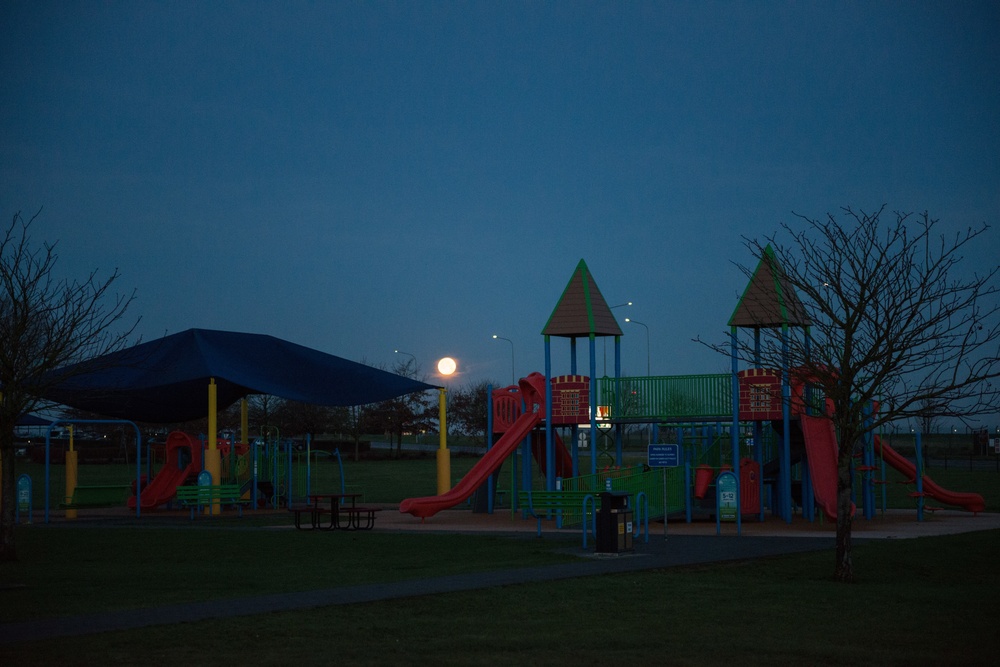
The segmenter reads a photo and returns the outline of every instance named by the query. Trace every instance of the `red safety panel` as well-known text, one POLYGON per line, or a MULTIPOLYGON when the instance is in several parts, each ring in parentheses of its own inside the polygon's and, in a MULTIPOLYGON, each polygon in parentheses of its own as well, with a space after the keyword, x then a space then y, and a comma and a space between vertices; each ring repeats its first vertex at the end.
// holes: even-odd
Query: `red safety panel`
POLYGON ((552 378, 552 405, 550 411, 551 420, 553 424, 579 424, 589 422, 590 418, 589 406, 590 396, 590 378, 582 375, 564 375, 552 378))
POLYGON ((758 421, 779 420, 783 418, 781 400, 781 377, 778 371, 770 369, 747 369, 738 373, 739 387, 739 420, 744 421, 758 421))

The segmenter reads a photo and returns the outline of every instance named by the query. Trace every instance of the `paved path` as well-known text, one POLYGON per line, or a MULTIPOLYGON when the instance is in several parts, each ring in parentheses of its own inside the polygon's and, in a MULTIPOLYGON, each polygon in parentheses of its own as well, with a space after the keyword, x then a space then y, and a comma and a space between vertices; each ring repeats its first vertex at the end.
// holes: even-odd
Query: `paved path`
MULTIPOLYGON (((799 521, 789 524, 774 519, 763 523, 745 522, 738 538, 735 525, 724 525, 719 536, 713 523, 693 524, 669 523, 664 536, 662 523, 657 525, 647 543, 639 539, 632 554, 597 555, 578 547, 579 561, 561 564, 457 575, 389 583, 361 585, 293 593, 238 598, 0 624, 0 643, 74 636, 157 625, 385 600, 554 580, 736 560, 750 559, 835 548, 833 525, 809 524, 799 521)), ((855 522, 854 540, 904 538, 1000 528, 1000 515, 983 514, 975 517, 961 512, 944 514, 918 524, 913 512, 890 515, 877 522, 855 522)), ((537 529, 534 521, 513 520, 504 516, 474 515, 467 511, 444 512, 423 523, 386 507, 375 530, 531 534, 537 529)), ((580 536, 580 531, 548 531, 580 536)), ((287 530, 291 527, 261 528, 261 530, 287 530)))

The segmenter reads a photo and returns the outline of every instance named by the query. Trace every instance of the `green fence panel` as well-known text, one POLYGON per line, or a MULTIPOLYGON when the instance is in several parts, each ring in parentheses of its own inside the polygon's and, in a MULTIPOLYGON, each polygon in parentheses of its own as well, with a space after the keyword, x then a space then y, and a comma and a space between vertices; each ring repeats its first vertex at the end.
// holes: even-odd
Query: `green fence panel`
MULTIPOLYGON (((666 500, 666 510, 670 512, 681 511, 684 507, 683 468, 657 468, 651 469, 645 466, 614 468, 600 471, 596 474, 562 479, 563 490, 592 491, 595 496, 595 506, 600 509, 600 493, 606 490, 609 479, 612 491, 625 491, 631 494, 634 500, 641 491, 646 495, 650 519, 659 519, 663 517, 666 500), (664 488, 666 484, 666 498, 664 488)), ((579 525, 582 520, 580 512, 563 512, 563 525, 579 525)))
POLYGON ((727 374, 609 378, 599 378, 598 393, 600 404, 607 407, 612 420, 666 420, 727 417, 732 414, 732 376, 727 374))

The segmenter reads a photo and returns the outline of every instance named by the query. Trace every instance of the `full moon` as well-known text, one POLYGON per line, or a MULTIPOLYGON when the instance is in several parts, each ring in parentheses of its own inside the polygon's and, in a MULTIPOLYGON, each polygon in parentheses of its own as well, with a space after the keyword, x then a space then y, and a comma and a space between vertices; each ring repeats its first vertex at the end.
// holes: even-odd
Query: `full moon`
POLYGON ((446 376, 452 374, 456 371, 457 367, 456 361, 450 357, 445 357, 440 359, 437 366, 439 373, 446 376))

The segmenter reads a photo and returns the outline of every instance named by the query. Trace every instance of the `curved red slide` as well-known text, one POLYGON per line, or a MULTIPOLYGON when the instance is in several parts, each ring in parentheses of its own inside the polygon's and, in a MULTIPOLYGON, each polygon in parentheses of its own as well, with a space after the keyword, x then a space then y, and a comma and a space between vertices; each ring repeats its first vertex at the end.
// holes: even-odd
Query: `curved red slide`
MULTIPOLYGON (((968 511, 976 513, 985 511, 985 502, 982 496, 975 493, 953 492, 941 487, 924 474, 922 481, 924 494, 940 502, 961 507, 968 511)), ((881 443, 880 438, 876 436, 874 440, 874 445, 876 453, 880 452, 887 463, 897 470, 906 475, 908 479, 915 480, 917 472, 914 464, 893 449, 888 445, 881 443)))
POLYGON ((468 499, 488 478, 532 431, 542 421, 538 412, 525 412, 516 420, 512 426, 472 468, 454 488, 442 495, 405 499, 400 506, 400 512, 423 518, 431 516, 444 509, 450 508, 468 499))
POLYGON ((481 459, 477 462, 454 488, 441 495, 405 499, 400 506, 400 513, 407 513, 420 518, 430 517, 440 511, 454 506, 470 497, 490 476, 545 417, 546 413, 545 408, 544 389, 545 377, 538 373, 534 373, 521 379, 519 383, 526 405, 526 411, 519 416, 507 431, 481 459))
MULTIPOLYGON (((555 448, 555 467, 557 477, 571 477, 573 468, 572 456, 568 449, 557 432, 553 432, 555 448)), ((532 436, 532 452, 541 472, 545 475, 547 466, 546 451, 544 433, 538 432, 532 436)))
MULTIPOLYGON (((816 504, 821 508, 828 519, 835 521, 837 516, 837 488, 838 446, 833 422, 826 418, 800 415, 800 423, 807 454, 807 458, 816 504)), ((852 503, 851 512, 853 517, 857 507, 852 503)))
MULTIPOLYGON (((142 490, 140 494, 140 504, 142 510, 151 510, 173 499, 176 494, 177 487, 185 482, 188 476, 196 472, 195 464, 200 462, 200 448, 198 443, 188 434, 178 431, 169 433, 165 447, 166 460, 163 466, 142 490), (189 462, 184 466, 180 465, 180 450, 187 450, 189 462)), ((128 507, 134 508, 137 499, 133 496, 128 499, 128 507)))

